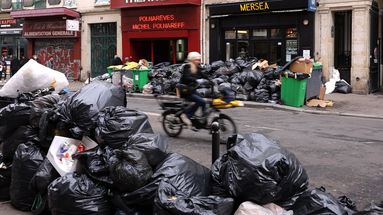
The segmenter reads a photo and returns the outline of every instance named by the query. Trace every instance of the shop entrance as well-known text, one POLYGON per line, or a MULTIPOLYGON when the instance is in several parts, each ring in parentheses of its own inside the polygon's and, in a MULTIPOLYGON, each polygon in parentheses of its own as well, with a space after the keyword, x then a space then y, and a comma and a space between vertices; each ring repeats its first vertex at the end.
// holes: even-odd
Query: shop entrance
POLYGON ((335 68, 339 70, 341 78, 345 80, 351 84, 351 64, 352 60, 351 56, 352 34, 352 11, 344 11, 340 12, 335 12, 335 35, 334 64, 335 68))
POLYGON ((371 31, 370 38, 371 36, 370 43, 370 93, 378 91, 380 88, 380 49, 379 28, 379 14, 378 3, 375 1, 373 1, 372 7, 370 11, 370 17, 371 28, 370 26, 371 31))
POLYGON ((185 60, 187 52, 187 39, 155 39, 147 40, 133 39, 132 42, 132 49, 134 54, 133 58, 137 61, 140 59, 145 59, 149 61, 149 62, 153 62, 154 65, 160 63, 165 62, 169 62, 174 64, 177 63, 183 63, 185 60))

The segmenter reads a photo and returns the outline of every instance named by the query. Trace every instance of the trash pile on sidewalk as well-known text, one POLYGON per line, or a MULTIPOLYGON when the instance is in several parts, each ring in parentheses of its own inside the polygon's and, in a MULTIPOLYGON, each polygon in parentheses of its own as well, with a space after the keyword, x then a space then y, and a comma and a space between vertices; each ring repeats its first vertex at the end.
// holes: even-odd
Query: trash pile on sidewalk
MULTIPOLYGON (((265 214, 270 215, 311 214, 337 214, 342 215, 353 214, 356 210, 352 202, 345 197, 336 199, 322 188, 310 188, 307 173, 295 156, 273 141, 260 134, 239 135, 233 139, 237 143, 208 169, 188 157, 167 151, 167 141, 161 136, 154 133, 146 115, 138 111, 126 108, 125 91, 120 87, 105 82, 95 81, 75 93, 67 95, 47 95, 35 98, 25 102, 12 104, 0 110, 0 135, 2 151, 0 170, 0 200, 10 200, 15 208, 25 211, 31 211, 35 214, 50 214, 57 215, 74 214, 131 215, 163 214, 172 215, 186 214, 203 215, 207 214, 224 215, 244 215, 265 214)), ((360 214, 374 214, 373 211, 382 211, 381 206, 375 206, 360 214)))
MULTIPOLYGON (((216 84, 215 92, 216 96, 219 93, 229 89, 235 92, 235 99, 242 100, 248 100, 262 102, 269 102, 278 103, 280 98, 280 85, 279 77, 281 72, 276 65, 269 66, 267 60, 258 60, 255 58, 237 58, 237 59, 224 62, 220 61, 213 62, 211 65, 207 64, 201 65, 202 71, 205 75, 216 84)), ((150 76, 151 82, 144 87, 144 93, 151 93, 172 95, 176 95, 176 87, 182 75, 182 64, 171 65, 167 63, 162 63, 154 66, 150 76)), ((199 89, 196 90, 202 97, 210 98, 213 94, 213 93, 208 81, 201 79, 199 89)))

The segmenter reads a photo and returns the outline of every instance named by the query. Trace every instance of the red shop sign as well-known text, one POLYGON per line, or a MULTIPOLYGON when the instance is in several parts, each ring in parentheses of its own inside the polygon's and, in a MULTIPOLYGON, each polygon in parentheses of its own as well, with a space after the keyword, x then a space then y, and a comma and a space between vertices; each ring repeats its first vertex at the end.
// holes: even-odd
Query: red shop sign
POLYGON ((25 21, 23 28, 23 36, 26 38, 72 38, 77 37, 79 36, 78 32, 72 31, 67 31, 66 28, 66 21, 64 20, 60 20, 56 21, 25 21))
POLYGON ((190 4, 199 5, 201 4, 201 0, 111 0, 111 8, 115 9, 116 8, 124 8, 141 7, 156 6, 175 5, 190 4))
POLYGON ((182 30, 199 29, 199 20, 193 16, 193 12, 187 7, 179 7, 177 8, 164 8, 160 10, 156 9, 148 9, 135 11, 131 11, 124 13, 128 16, 123 16, 122 31, 157 31, 178 30, 182 30))

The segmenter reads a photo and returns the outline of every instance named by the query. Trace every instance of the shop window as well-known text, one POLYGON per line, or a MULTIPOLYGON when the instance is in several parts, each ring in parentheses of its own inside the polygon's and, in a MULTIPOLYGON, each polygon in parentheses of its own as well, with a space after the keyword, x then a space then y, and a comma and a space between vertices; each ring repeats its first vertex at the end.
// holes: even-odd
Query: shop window
POLYGON ((109 5, 110 4, 110 0, 95 0, 95 5, 109 5))
POLYGON ((12 7, 12 1, 10 0, 2 0, 1 3, 1 8, 7 10, 7 9, 11 9, 12 7))
POLYGON ((236 39, 236 31, 234 30, 229 30, 225 31, 225 39, 236 39))
POLYGON ((32 7, 34 4, 34 0, 23 0, 23 6, 26 7, 32 7))
POLYGON ((247 41, 239 41, 238 44, 238 57, 248 57, 249 55, 249 42, 247 41))
POLYGON ((237 38, 240 39, 249 39, 249 31, 247 30, 238 30, 237 33, 237 38))
POLYGON ((270 29, 270 37, 273 38, 282 38, 284 34, 284 33, 282 29, 270 29))
POLYGON ((260 39, 267 38, 268 34, 267 29, 255 29, 253 32, 253 37, 258 38, 256 39, 260 39))
POLYGON ((35 8, 46 8, 47 4, 46 0, 35 0, 34 2, 35 8))
POLYGON ((48 0, 49 5, 59 5, 61 2, 61 0, 48 0))
POLYGON ((297 28, 288 28, 286 34, 286 38, 297 38, 298 36, 297 28))
POLYGON ((76 7, 76 3, 75 0, 64 0, 64 7, 66 7, 71 8, 76 7))

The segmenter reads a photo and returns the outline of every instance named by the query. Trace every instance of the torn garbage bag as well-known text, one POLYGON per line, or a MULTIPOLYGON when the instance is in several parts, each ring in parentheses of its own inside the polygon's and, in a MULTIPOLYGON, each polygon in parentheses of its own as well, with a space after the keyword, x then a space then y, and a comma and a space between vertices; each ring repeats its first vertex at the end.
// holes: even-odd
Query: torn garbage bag
MULTIPOLYGON (((190 214, 199 215, 228 215, 233 213, 233 209, 234 201, 232 198, 227 198, 215 196, 191 196, 189 188, 185 186, 179 188, 180 182, 177 186, 170 181, 166 179, 159 184, 157 196, 155 200, 155 206, 154 213, 160 215, 186 215, 190 214)), ((193 181, 185 181, 189 186, 193 186, 193 181)), ((208 184, 204 185, 208 187, 208 184)))
POLYGON ((113 214, 112 209, 107 197, 107 190, 103 187, 89 179, 86 175, 82 174, 72 173, 73 174, 68 174, 55 180, 49 185, 48 190, 48 200, 52 215, 90 215, 96 214, 109 215, 113 214))
POLYGON ((115 156, 111 158, 112 162, 110 169, 110 176, 113 182, 115 187, 121 192, 132 192, 144 186, 148 181, 151 177, 153 173, 152 169, 143 153, 133 149, 124 151, 124 150, 115 150, 115 156))
POLYGON ((315 189, 311 189, 307 191, 300 195, 291 209, 294 211, 294 214, 305 214, 326 215, 330 214, 343 215, 347 215, 347 214, 342 205, 338 203, 338 201, 335 197, 330 194, 326 192, 324 188, 319 188, 315 189))
POLYGON ((37 192, 44 195, 47 193, 47 189, 50 183, 54 181, 56 179, 60 177, 60 175, 55 169, 48 159, 46 158, 43 162, 39 167, 37 171, 31 180, 31 188, 35 190, 37 192))
POLYGON ((36 145, 29 143, 19 145, 16 151, 13 162, 12 171, 12 176, 10 190, 11 203, 16 209, 24 211, 30 211, 36 195, 36 192, 30 188, 30 182, 32 178, 42 163, 44 159, 39 149, 36 145))
POLYGON ((288 200, 293 196, 306 190, 308 183, 308 177, 305 171, 295 156, 273 141, 260 134, 253 133, 243 136, 237 136, 237 144, 218 160, 214 164, 212 168, 213 190, 213 195, 234 197, 238 202, 251 201, 257 204, 279 203, 288 200))
POLYGON ((76 93, 67 99, 67 102, 62 105, 59 111, 61 116, 61 120, 71 127, 71 131, 72 135, 76 138, 81 138, 84 134, 88 135, 92 132, 96 125, 96 119, 99 112, 103 110, 107 107, 114 106, 124 106, 126 96, 124 90, 120 87, 115 86, 110 83, 97 81, 86 86, 76 93))
POLYGON ((116 149, 121 147, 121 145, 128 141, 131 136, 138 133, 153 133, 152 129, 147 116, 141 112, 140 112, 123 107, 107 107, 101 112, 100 112, 97 120, 96 137, 99 144, 103 145, 107 145, 111 147, 116 149))
POLYGON ((174 185, 180 189, 189 191, 190 196, 207 196, 210 192, 209 186, 205 186, 210 183, 210 170, 185 156, 173 153, 175 154, 169 154, 165 160, 160 164, 159 164, 149 182, 145 186, 130 193, 115 193, 113 200, 116 206, 127 213, 131 213, 131 211, 144 211, 144 214, 152 214, 154 199, 157 194, 159 183, 165 179, 174 180, 174 185), (192 183, 185 183, 190 182, 192 183))

